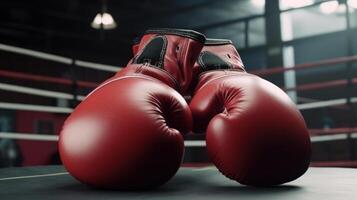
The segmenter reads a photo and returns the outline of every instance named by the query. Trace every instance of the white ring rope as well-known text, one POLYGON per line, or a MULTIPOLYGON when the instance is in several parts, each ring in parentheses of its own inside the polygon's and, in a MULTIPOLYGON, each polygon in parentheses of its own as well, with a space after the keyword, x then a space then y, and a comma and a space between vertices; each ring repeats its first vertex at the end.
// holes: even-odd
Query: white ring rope
POLYGON ((47 60, 53 61, 69 65, 73 64, 72 63, 72 59, 60 56, 42 52, 38 51, 31 50, 23 48, 13 46, 2 44, 0 44, 0 50, 6 51, 19 54, 30 56, 42 59, 47 60))
POLYGON ((113 72, 117 72, 123 68, 108 65, 100 64, 86 61, 76 60, 75 61, 75 65, 82 67, 90 68, 95 69, 106 71, 113 72))
POLYGON ((90 62, 86 61, 76 60, 66 57, 56 55, 28 49, 13 46, 0 43, 0 50, 30 56, 37 58, 41 58, 40 59, 53 61, 61 63, 68 65, 70 65, 73 63, 77 66, 81 67, 94 69, 99 70, 112 72, 116 72, 120 70, 121 68, 119 67, 108 65, 90 62))
POLYGON ((6 132, 0 132, 0 138, 9 139, 17 139, 28 140, 45 141, 58 141, 58 135, 50 135, 40 134, 24 133, 6 132))
MULTIPOLYGON (((35 95, 39 96, 56 98, 67 99, 71 100, 75 97, 73 95, 68 93, 58 92, 40 89, 22 86, 4 83, 0 83, 0 90, 4 90, 6 91, 22 93, 27 94, 35 95)), ((78 100, 82 100, 86 97, 84 96, 78 95, 77 98, 78 100)))
MULTIPOLYGON (((316 108, 328 107, 331 106, 342 105, 347 103, 347 99, 346 98, 343 98, 339 99, 334 99, 332 100, 320 101, 315 102, 300 104, 296 106, 300 109, 299 110, 313 109, 316 108)), ((353 97, 350 99, 351 103, 356 103, 357 101, 357 97, 353 97)))
POLYGON ((60 113, 64 113, 68 114, 72 112, 73 110, 74 109, 64 107, 48 106, 39 105, 25 104, 16 103, 0 102, 0 108, 4 109, 17 110, 21 110, 34 111, 41 112, 60 113))
MULTIPOLYGON (((28 140, 42 141, 46 141, 57 142, 59 138, 59 136, 55 134, 51 135, 40 134, 28 133, 3 132, 0 132, 0 138, 7 139, 28 140)), ((357 138, 357 133, 342 133, 342 134, 321 135, 317 136, 312 136, 311 139, 312 143, 329 141, 343 140, 347 139, 349 134, 351 138, 357 138)), ((206 144, 205 140, 186 140, 185 142, 184 140, 185 147, 204 147, 207 145, 206 144)))
POLYGON ((185 147, 205 147, 206 145, 206 144, 205 140, 186 140, 185 142, 184 140, 185 147))

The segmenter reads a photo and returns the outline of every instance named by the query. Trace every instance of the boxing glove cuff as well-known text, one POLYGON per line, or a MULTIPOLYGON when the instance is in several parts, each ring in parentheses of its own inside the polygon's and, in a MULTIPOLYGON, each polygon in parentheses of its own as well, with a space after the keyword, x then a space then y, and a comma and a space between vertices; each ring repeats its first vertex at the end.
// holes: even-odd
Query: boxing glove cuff
POLYGON ((169 82, 169 86, 176 85, 173 88, 180 92, 181 94, 185 94, 192 79, 192 68, 203 46, 205 40, 205 36, 195 31, 182 29, 174 29, 165 28, 161 29, 151 29, 146 31, 144 35, 143 35, 139 44, 135 44, 134 51, 136 54, 132 60, 130 60, 128 66, 136 64, 144 64, 147 66, 153 66, 152 68, 167 72, 167 77, 162 77, 162 72, 158 75, 153 75, 155 70, 148 70, 140 71, 140 73, 145 72, 149 75, 159 79, 167 84, 169 82), (174 79, 173 81, 169 79, 174 79))

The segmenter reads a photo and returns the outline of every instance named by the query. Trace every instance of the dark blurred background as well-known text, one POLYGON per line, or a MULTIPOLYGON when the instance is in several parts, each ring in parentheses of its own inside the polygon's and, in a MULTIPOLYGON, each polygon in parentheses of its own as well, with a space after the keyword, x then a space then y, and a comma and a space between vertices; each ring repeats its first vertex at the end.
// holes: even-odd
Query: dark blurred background
MULTIPOLYGON (((257 73, 274 68, 307 67, 303 70, 298 69, 270 75, 265 74, 261 75, 285 90, 294 101, 298 104, 312 134, 313 146, 313 161, 331 163, 331 161, 354 162, 357 158, 356 128, 357 76, 357 0, 334 0, 330 1, 316 0, 195 0, 137 0, 133 1, 67 0, 58 1, 52 0, 1 0, 0 5, 0 44, 48 53, 68 58, 119 67, 123 67, 132 56, 131 47, 135 38, 148 28, 159 27, 167 27, 191 29, 204 33, 207 37, 231 39, 237 48, 249 73, 257 73), (106 25, 96 24, 101 13, 106 13, 106 25)), ((32 134, 57 135, 67 115, 56 112, 42 112, 10 107, 14 104, 52 106, 72 108, 78 103, 78 96, 86 94, 94 88, 78 86, 79 81, 98 83, 113 75, 112 71, 99 70, 60 63, 52 60, 41 59, 7 50, 0 46, 0 133, 27 133, 32 134), (13 85, 73 94, 74 100, 47 97, 10 90, 13 85), (26 79, 24 74, 61 78, 70 81, 70 84, 47 83, 26 79)), ((13 140, 0 137, 0 166, 20 166, 52 164, 60 163, 57 152, 56 142, 49 142, 30 140, 13 140)), ((185 162, 208 162, 204 148, 200 147, 190 147, 186 152, 185 162)), ((192 140, 204 140, 203 135, 186 138, 192 140)))

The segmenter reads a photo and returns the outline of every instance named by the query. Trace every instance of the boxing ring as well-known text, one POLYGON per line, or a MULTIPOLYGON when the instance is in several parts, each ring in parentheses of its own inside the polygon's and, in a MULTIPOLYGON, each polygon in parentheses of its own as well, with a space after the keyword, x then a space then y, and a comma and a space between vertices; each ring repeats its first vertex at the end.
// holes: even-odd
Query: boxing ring
MULTIPOLYGON (((70 198, 89 199, 99 198, 104 199, 122 198, 153 199, 183 198, 194 199, 316 199, 357 199, 357 169, 348 169, 357 167, 357 160, 348 160, 312 162, 311 167, 305 175, 298 179, 285 185, 265 188, 256 188, 243 186, 226 178, 207 162, 199 163, 185 163, 173 179, 167 184, 157 190, 147 191, 128 191, 124 192, 103 190, 93 190, 73 179, 62 166, 20 167, 0 169, 0 199, 26 199, 30 198, 53 199, 66 199, 70 198)), ((15 102, 0 100, 0 109, 7 110, 54 114, 60 116, 61 121, 73 111, 73 106, 84 99, 86 94, 97 86, 100 82, 85 80, 78 80, 74 77, 68 78, 42 75, 34 73, 19 72, 7 69, 0 69, 0 90, 17 94, 35 96, 36 98, 61 99, 70 102, 65 106, 59 106, 36 104, 31 104, 24 102, 15 102), (32 83, 47 85, 61 85, 71 89, 64 91, 51 90, 33 86, 32 83)), ((6 45, 0 43, 0 51, 6 52, 59 63, 65 66, 74 68, 78 67, 111 73, 121 70, 117 67, 84 61, 6 45)), ((41 151, 51 151, 51 155, 56 153, 58 137, 58 132, 49 134, 21 131, 0 131, 0 140, 13 140, 30 142, 34 145, 45 144, 52 147, 45 148, 41 151)), ((353 140, 357 138, 356 122, 347 126, 321 129, 310 128, 311 142, 316 143, 327 141, 336 141, 353 140)), ((290 71, 299 71, 318 68, 323 66, 339 64, 352 64, 357 62, 357 55, 296 65, 288 68, 280 67, 249 72, 264 77, 284 73, 290 71)), ((357 101, 357 93, 350 92, 346 97, 322 100, 300 98, 297 107, 302 111, 331 107, 349 110, 354 108, 357 101)), ((285 92, 310 91, 334 88, 348 88, 352 91, 356 91, 357 77, 347 77, 344 79, 332 80, 314 83, 299 84, 293 87, 280 86, 285 92)), ((205 147, 204 135, 188 135, 185 139, 185 147, 193 149, 205 147)), ((43 152, 38 153, 44 156, 43 152)))
POLYGON ((249 187, 241 185, 222 176, 214 167, 192 168, 181 168, 172 180, 163 186, 155 190, 141 191, 127 191, 99 190, 91 188, 79 183, 68 174, 62 166, 49 166, 46 167, 9 168, 0 170, 0 196, 3 199, 69 199, 100 199, 104 200, 109 199, 198 199, 215 199, 266 200, 273 199, 277 200, 284 199, 296 200, 313 199, 324 199, 328 200, 347 199, 355 199, 357 195, 356 185, 357 175, 357 169, 333 168, 310 168, 304 176, 292 182, 280 186, 260 188, 249 187))

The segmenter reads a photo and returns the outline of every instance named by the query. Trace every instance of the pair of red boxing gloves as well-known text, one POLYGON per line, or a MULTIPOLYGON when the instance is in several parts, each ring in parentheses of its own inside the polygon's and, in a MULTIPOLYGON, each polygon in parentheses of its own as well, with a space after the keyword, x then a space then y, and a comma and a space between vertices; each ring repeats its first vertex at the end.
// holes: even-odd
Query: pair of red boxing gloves
POLYGON ((136 47, 136 54, 126 67, 93 91, 78 105, 66 121, 60 134, 59 145, 60 156, 66 169, 77 179, 83 183, 97 187, 116 189, 145 189, 160 186, 172 178, 179 168, 184 154, 184 141, 182 135, 191 132, 205 132, 208 154, 215 165, 224 175, 243 184, 257 186, 277 185, 294 180, 303 174, 308 168, 311 150, 309 136, 304 120, 295 105, 283 91, 271 83, 256 76, 245 72, 240 56, 229 40, 206 40, 205 36, 195 31, 178 29, 152 29, 145 33, 136 47), (188 105, 182 95, 192 95, 192 99, 188 105))

